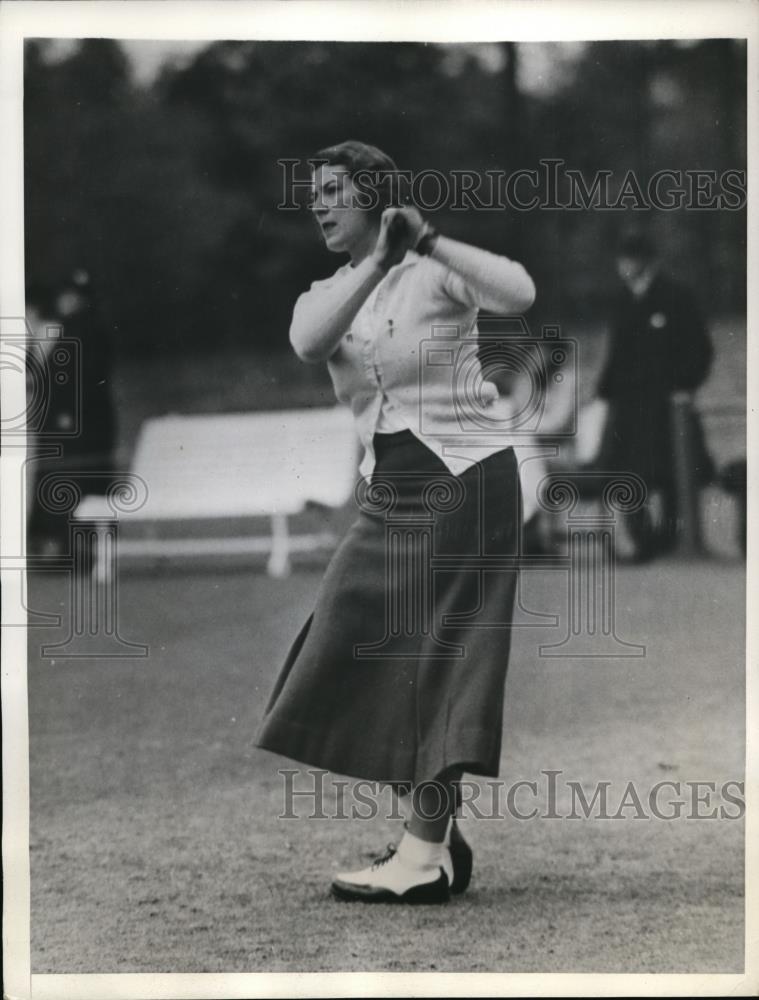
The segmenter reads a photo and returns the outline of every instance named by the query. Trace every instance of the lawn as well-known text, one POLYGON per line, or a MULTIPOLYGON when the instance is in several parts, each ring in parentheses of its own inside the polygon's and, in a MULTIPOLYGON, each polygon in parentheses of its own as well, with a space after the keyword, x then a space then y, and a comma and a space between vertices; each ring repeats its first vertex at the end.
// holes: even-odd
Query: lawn
MULTIPOLYGON (((314 599, 320 573, 304 570, 283 581, 241 571, 123 576, 119 593, 119 627, 122 638, 148 644, 146 659, 57 660, 40 656, 40 645, 65 638, 65 629, 31 629, 29 675, 31 794, 32 971, 36 973, 265 971, 738 972, 743 966, 743 823, 735 819, 635 819, 628 810, 621 819, 464 819, 464 830, 476 853, 471 890, 444 907, 363 907, 331 901, 327 890, 332 870, 351 865, 399 836, 399 821, 283 820, 283 767, 297 766, 252 746, 252 737, 283 654, 314 599)), ((538 780, 550 769, 590 790, 595 782, 610 781, 610 801, 617 803, 629 781, 644 795, 657 781, 742 780, 744 731, 743 564, 729 558, 693 563, 675 561, 620 570, 617 586, 619 637, 647 645, 643 659, 541 658, 537 647, 559 636, 549 629, 517 629, 507 687, 501 774, 505 782, 538 780)), ((530 608, 561 614, 567 598, 562 573, 526 572, 523 599, 530 608)), ((59 613, 67 595, 61 575, 39 573, 29 583, 32 608, 59 613)))

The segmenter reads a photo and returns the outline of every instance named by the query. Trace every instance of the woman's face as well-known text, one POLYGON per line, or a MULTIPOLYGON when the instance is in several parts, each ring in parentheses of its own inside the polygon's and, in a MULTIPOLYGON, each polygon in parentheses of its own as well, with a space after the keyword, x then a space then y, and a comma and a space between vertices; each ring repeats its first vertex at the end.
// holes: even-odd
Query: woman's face
POLYGON ((368 211, 355 206, 356 192, 346 167, 326 165, 315 170, 312 180, 313 195, 311 208, 327 247, 330 251, 351 253, 365 242, 376 227, 376 222, 368 211))

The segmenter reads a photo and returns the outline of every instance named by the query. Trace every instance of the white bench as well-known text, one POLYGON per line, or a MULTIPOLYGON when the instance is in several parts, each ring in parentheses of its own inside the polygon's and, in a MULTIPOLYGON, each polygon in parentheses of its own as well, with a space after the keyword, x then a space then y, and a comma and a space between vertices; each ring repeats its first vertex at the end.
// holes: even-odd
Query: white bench
MULTIPOLYGON (((147 538, 118 537, 118 556, 171 557, 223 554, 268 553, 267 571, 274 576, 285 576, 290 568, 290 553, 312 551, 335 544, 336 538, 331 532, 290 536, 287 518, 302 512, 310 502, 334 508, 344 505, 350 497, 357 478, 357 443, 351 411, 341 406, 325 408, 207 415, 174 415, 146 420, 139 435, 132 467, 135 485, 146 494, 142 503, 120 505, 117 514, 106 496, 85 496, 74 512, 76 522, 91 522, 105 532, 109 523, 143 524, 268 516, 271 523, 271 537, 147 538)), ((99 578, 111 574, 106 554, 112 547, 103 543, 96 567, 99 578)))

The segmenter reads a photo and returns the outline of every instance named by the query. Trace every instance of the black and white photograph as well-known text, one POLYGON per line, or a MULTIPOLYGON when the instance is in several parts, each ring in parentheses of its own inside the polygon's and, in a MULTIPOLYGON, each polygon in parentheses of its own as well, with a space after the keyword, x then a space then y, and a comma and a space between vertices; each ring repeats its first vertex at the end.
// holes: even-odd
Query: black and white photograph
POLYGON ((756 155, 758 5, 738 2, 447 2, 7 3, 0 10, 3 133, 2 451, 4 995, 12 998, 324 996, 757 995, 754 798, 756 791, 756 632, 750 619, 754 529, 747 481, 756 332, 755 237, 748 195, 756 155))

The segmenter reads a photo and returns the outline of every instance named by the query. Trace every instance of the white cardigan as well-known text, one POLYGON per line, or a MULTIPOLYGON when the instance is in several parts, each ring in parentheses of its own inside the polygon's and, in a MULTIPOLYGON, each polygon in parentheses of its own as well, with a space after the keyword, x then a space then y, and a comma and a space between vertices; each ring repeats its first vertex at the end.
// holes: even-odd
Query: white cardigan
MULTIPOLYGON (((476 274, 476 281, 468 281, 435 259, 408 251, 402 262, 390 269, 363 304, 327 362, 337 397, 351 406, 365 454, 359 471, 369 477, 374 467, 373 435, 379 431, 407 428, 440 457, 455 476, 499 449, 526 442, 515 426, 510 402, 500 397, 494 383, 484 380, 477 354, 477 312, 481 308, 513 316, 534 300, 534 284, 521 264, 477 248, 457 244, 457 250, 466 254, 466 271, 476 274)), ((295 303, 290 338, 303 340, 308 333, 309 313, 318 297, 351 274, 347 263, 328 279, 317 281, 295 303)))

